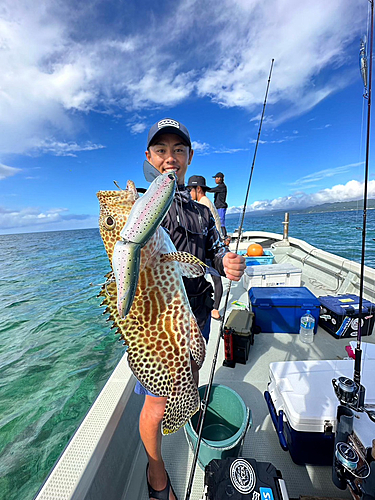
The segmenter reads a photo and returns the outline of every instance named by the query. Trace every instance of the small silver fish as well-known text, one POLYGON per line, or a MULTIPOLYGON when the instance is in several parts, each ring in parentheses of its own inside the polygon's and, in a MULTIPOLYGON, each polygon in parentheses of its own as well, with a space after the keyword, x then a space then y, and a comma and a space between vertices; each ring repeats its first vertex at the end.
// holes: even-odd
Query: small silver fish
POLYGON ((176 177, 174 173, 169 173, 158 176, 154 179, 146 193, 135 202, 128 217, 127 221, 120 233, 122 240, 116 242, 112 259, 112 264, 117 284, 118 310, 121 317, 125 317, 129 311, 135 295, 138 279, 140 264, 141 250, 153 235, 162 222, 172 203, 176 186, 176 177))

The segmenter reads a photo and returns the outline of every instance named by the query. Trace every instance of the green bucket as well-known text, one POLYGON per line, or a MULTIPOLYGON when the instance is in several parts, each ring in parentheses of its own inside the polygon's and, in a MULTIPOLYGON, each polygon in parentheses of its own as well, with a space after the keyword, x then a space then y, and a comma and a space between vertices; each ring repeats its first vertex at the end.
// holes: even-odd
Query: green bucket
MULTIPOLYGON (((220 459, 239 456, 241 452, 245 435, 248 429, 251 425, 251 411, 245 405, 241 397, 233 390, 228 387, 218 384, 213 384, 206 413, 198 457, 198 463, 203 470, 208 463, 213 459, 220 459)), ((184 427, 185 435, 194 453, 198 439, 197 430, 198 420, 200 412, 197 412, 184 427)), ((199 393, 202 400, 204 397, 205 392, 207 385, 199 387, 199 393)))

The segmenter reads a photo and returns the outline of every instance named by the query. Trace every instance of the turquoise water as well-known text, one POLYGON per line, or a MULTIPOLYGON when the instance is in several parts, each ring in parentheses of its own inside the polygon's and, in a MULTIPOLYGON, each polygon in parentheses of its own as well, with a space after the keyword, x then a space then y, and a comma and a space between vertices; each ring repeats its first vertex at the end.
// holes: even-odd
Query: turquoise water
POLYGON ((0 499, 28 500, 32 498, 118 362, 123 352, 123 346, 110 331, 96 297, 99 289, 89 286, 90 282, 99 283, 110 266, 97 230, 85 230, 0 236, 0 297, 1 301, 0 342, 0 499))
MULTIPOLYGON (((0 394, 0 500, 28 500, 33 498, 53 465, 107 380, 123 353, 123 347, 106 322, 97 298, 98 288, 90 286, 90 282, 101 283, 104 275, 110 268, 97 228, 85 230, 0 236, 0 394)), ((360 260, 361 231, 354 229, 362 225, 362 215, 360 211, 290 216, 290 236, 301 238, 316 246, 354 260, 360 260)), ((245 229, 282 232, 283 215, 246 217, 245 229)), ((368 211, 368 243, 366 263, 375 269, 375 228, 374 211, 368 211)), ((232 230, 238 226, 239 215, 227 217, 227 229, 232 230)))

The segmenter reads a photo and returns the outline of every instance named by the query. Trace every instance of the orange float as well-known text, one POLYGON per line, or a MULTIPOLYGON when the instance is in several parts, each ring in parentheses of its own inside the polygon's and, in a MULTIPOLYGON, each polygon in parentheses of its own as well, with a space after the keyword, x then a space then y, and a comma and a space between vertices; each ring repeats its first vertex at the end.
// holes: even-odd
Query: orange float
POLYGON ((260 244, 256 243, 252 244, 251 243, 247 249, 247 256, 262 256, 264 253, 263 248, 260 244))

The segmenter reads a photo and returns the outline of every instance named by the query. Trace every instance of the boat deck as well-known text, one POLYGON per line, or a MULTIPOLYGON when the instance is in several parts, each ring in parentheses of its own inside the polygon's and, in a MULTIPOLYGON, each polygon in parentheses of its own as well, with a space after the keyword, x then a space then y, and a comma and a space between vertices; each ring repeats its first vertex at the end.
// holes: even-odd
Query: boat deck
MULTIPOLYGON (((145 474, 146 466, 146 456, 138 433, 138 418, 144 399, 133 392, 135 380, 128 366, 125 354, 39 492, 36 500, 98 500, 104 498, 115 500, 148 500, 145 474)), ((319 327, 313 344, 308 345, 301 342, 298 335, 285 333, 261 333, 256 335, 246 365, 238 364, 233 368, 223 367, 224 349, 222 340, 219 350, 214 383, 225 385, 236 390, 252 413, 253 424, 246 434, 242 455, 259 461, 270 462, 282 472, 290 498, 295 499, 304 496, 351 499, 350 491, 337 489, 332 482, 330 466, 295 465, 289 453, 282 450, 263 395, 269 381, 269 366, 271 362, 305 360, 336 360, 348 357, 345 348, 351 339, 335 339, 319 327)), ((271 233, 249 233, 244 247, 251 241, 260 241, 264 247, 272 246, 276 263, 291 263, 302 270, 302 285, 307 287, 317 296, 345 293, 359 294, 359 264, 315 248, 300 240, 290 239, 290 245, 286 246, 280 243, 282 236, 271 233)), ((174 488, 180 500, 184 499, 189 478, 193 456, 182 429, 176 433, 163 438, 163 456, 174 488)), ((200 372, 200 386, 208 382, 220 328, 220 322, 213 320, 205 363, 200 372)), ((375 269, 366 268, 364 287, 364 297, 375 303, 375 269)), ((202 500, 204 487, 204 472, 197 466, 190 500, 202 500)), ((248 304, 248 292, 242 282, 231 284, 229 304, 236 300, 248 304)), ((221 306, 222 313, 226 297, 229 281, 223 278, 224 291, 221 306)), ((375 334, 362 338, 363 342, 375 343, 375 334)))
MULTIPOLYGON (((290 498, 297 498, 301 495, 309 496, 332 497, 346 499, 351 498, 350 493, 336 488, 331 479, 331 467, 309 465, 305 466, 295 465, 288 452, 282 450, 272 423, 263 394, 269 380, 269 363, 277 361, 342 359, 347 356, 345 348, 350 339, 335 339, 319 327, 312 345, 303 344, 295 334, 273 333, 263 333, 256 335, 254 343, 251 347, 248 362, 244 365, 237 363, 234 369, 223 366, 224 348, 221 342, 215 373, 214 383, 223 384, 235 390, 251 410, 253 423, 246 436, 242 455, 260 461, 270 462, 282 472, 290 498)), ((193 455, 187 443, 183 429, 174 434, 163 438, 163 456, 176 493, 179 499, 184 499, 189 477, 193 455)), ((148 499, 145 479, 146 457, 142 449, 137 459, 132 481, 121 500, 136 498, 148 499), (143 486, 139 492, 139 482, 143 486)), ((221 322, 213 321, 206 360, 200 374, 200 386, 208 382, 213 357, 221 322)), ((204 473, 197 464, 191 500, 201 500, 204 487, 204 473)), ((231 301, 235 299, 247 303, 247 292, 241 284, 231 284, 231 301)), ((224 281, 223 303, 226 295, 227 280, 224 281)), ((365 337, 365 341, 374 342, 373 336, 365 337)))

